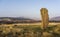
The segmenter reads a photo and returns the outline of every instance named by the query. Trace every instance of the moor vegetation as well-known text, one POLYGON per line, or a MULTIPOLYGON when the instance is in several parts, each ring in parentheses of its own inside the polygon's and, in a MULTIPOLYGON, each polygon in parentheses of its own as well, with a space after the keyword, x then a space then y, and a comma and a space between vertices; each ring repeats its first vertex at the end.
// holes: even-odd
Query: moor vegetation
POLYGON ((0 28, 0 37, 60 37, 60 26, 58 25, 51 25, 46 28, 43 32, 43 35, 41 34, 42 30, 40 26, 41 25, 19 25, 9 26, 5 26, 1 25, 0 28))

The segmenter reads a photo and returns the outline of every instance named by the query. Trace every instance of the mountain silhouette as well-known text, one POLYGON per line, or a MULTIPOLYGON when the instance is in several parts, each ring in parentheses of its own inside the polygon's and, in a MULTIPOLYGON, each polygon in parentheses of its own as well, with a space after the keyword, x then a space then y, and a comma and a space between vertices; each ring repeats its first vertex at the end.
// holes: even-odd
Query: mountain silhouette
POLYGON ((52 21, 60 22, 60 16, 56 16, 58 17, 54 17, 49 20, 52 21))
POLYGON ((7 24, 14 23, 29 23, 40 22, 38 21, 33 19, 21 17, 0 17, 0 23, 9 23, 7 24))

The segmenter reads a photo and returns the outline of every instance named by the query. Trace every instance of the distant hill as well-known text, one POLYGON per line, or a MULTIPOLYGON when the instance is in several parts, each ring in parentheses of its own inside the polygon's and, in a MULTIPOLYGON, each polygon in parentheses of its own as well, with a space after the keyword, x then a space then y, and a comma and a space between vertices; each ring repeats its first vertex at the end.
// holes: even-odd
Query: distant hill
MULTIPOLYGON (((20 17, 0 17, 0 24, 1 24, 5 23, 3 24, 7 23, 5 24, 17 23, 32 23, 41 22, 41 20, 36 20, 28 18, 20 17)), ((60 16, 56 17, 54 17, 48 20, 51 22, 60 22, 60 16)))
POLYGON ((30 20, 32 19, 21 17, 0 17, 1 20, 6 19, 17 20, 30 20))
POLYGON ((33 19, 21 17, 0 17, 0 23, 9 23, 7 24, 14 23, 29 23, 40 22, 38 21, 33 19))
POLYGON ((58 17, 54 17, 49 20, 51 21, 60 22, 60 16, 56 16, 58 17))

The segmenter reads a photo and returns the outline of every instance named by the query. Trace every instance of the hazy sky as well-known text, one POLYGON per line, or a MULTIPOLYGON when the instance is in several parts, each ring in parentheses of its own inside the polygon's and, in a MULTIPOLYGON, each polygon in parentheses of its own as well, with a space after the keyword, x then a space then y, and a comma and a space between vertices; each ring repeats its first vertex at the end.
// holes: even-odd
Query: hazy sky
POLYGON ((60 0, 0 0, 0 17, 25 17, 30 18, 39 19, 40 17, 40 9, 43 7, 48 9, 49 11, 49 15, 50 19, 52 17, 60 16, 60 0))

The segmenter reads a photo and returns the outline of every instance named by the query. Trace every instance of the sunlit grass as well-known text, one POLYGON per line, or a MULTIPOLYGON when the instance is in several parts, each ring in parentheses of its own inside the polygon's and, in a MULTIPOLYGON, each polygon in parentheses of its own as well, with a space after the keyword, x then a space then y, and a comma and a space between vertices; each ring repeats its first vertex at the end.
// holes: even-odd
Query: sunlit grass
MULTIPOLYGON (((41 23, 28 23, 30 25, 26 25, 27 23, 26 23, 23 25, 19 24, 21 25, 17 24, 8 24, 0 25, 0 36, 4 37, 5 36, 9 37, 10 36, 15 37, 13 36, 20 37, 25 37, 23 36, 29 37, 40 37, 41 35, 42 30, 41 27, 41 23), (34 24, 35 24, 35 25, 34 26, 34 24), (27 36, 27 35, 28 35, 29 36, 27 36)), ((54 23, 50 23, 43 33, 44 35, 44 37, 60 37, 60 24, 59 23, 55 23, 54 25, 54 23), (50 24, 51 24, 51 25, 50 26, 50 24)))

